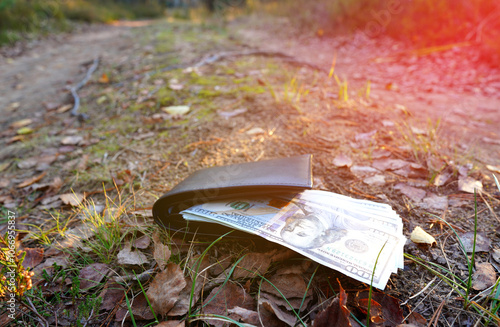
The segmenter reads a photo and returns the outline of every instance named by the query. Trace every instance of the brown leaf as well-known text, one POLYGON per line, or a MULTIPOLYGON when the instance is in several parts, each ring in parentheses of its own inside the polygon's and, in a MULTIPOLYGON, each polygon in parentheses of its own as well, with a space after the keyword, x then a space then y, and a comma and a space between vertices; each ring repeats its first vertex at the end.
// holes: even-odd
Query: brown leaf
POLYGON ((41 180, 46 174, 46 172, 44 172, 39 175, 37 175, 26 180, 17 185, 18 188, 23 188, 27 186, 31 185, 41 180))
POLYGON ((241 321, 241 322, 253 325, 259 325, 260 323, 259 316, 258 312, 236 306, 236 307, 233 308, 228 310, 228 313, 233 314, 239 317, 237 321, 241 321))
MULTIPOLYGON (((212 290, 205 302, 210 301, 204 308, 204 314, 213 314, 222 315, 234 319, 235 314, 229 313, 229 309, 234 309, 235 307, 239 307, 251 310, 255 308, 254 300, 247 294, 243 288, 233 283, 229 282, 224 286, 217 287, 212 290)), ((216 320, 208 320, 207 322, 214 326, 221 327, 227 323, 216 320)))
POLYGON ((161 322, 157 325, 154 327, 185 327, 185 321, 177 321, 172 320, 168 321, 165 321, 161 322))
POLYGON ((126 247, 120 251, 117 255, 117 258, 118 264, 125 265, 143 265, 149 263, 148 259, 147 258, 142 252, 138 251, 131 251, 130 247, 126 247))
POLYGON ((84 194, 80 193, 64 193, 66 194, 61 194, 59 197, 64 204, 66 205, 75 206, 75 207, 81 205, 82 202, 85 198, 84 194))
POLYGON ((23 169, 29 169, 35 167, 37 163, 37 158, 29 158, 18 162, 17 164, 18 168, 23 169))
POLYGON ((9 125, 11 126, 8 127, 15 129, 21 128, 29 125, 33 123, 33 120, 31 119, 22 119, 17 121, 16 121, 9 125))
POLYGON ((425 197, 427 191, 417 188, 401 183, 398 184, 393 187, 398 190, 409 198, 413 201, 416 202, 421 202, 424 197, 425 197))
POLYGON ((113 281, 109 281, 106 285, 104 289, 99 296, 99 297, 103 299, 100 309, 108 311, 112 310, 124 300, 125 294, 125 288, 120 284, 113 281))
MULTIPOLYGON (((490 250, 491 242, 490 238, 483 232, 476 232, 476 239, 475 252, 487 252, 490 250)), ((472 253, 473 249, 474 239, 474 232, 467 232, 459 236, 465 249, 467 253, 472 253)))
POLYGON ((261 297, 259 300, 259 304, 263 306, 268 310, 274 314, 278 319, 284 322, 289 326, 295 326, 295 324, 297 320, 296 316, 287 312, 286 310, 282 310, 282 309, 278 307, 278 305, 268 299, 261 297))
POLYGON ((338 154, 333 160, 333 164, 337 167, 351 167, 353 163, 351 158, 347 156, 344 154, 338 154))
POLYGON ((33 268, 40 264, 43 260, 44 256, 44 249, 42 248, 27 248, 23 249, 26 253, 23 263, 24 268, 33 268))
POLYGON ((396 170, 410 165, 412 163, 399 159, 381 159, 379 160, 375 160, 372 165, 375 168, 382 171, 389 170, 396 170))
POLYGON ((476 263, 476 270, 473 275, 472 288, 478 291, 484 290, 494 285, 497 279, 496 272, 493 266, 488 262, 481 263, 476 263))
MULTIPOLYGON (((399 304, 399 300, 393 297, 382 292, 373 292, 372 295, 372 306, 374 302, 380 305, 377 307, 376 312, 383 321, 383 326, 396 326, 402 323, 404 318, 403 316, 403 312, 399 304)), ((357 294, 357 298, 360 300, 366 300, 364 301, 367 305, 368 301, 369 292, 365 291, 357 294)), ((374 316, 371 314, 372 318, 374 316)))
MULTIPOLYGON (((139 295, 131 300, 131 307, 133 315, 135 320, 150 320, 155 318, 153 312, 150 307, 142 291, 139 295)), ((130 320, 130 314, 128 308, 122 308, 117 311, 115 317, 115 321, 122 321, 127 316, 126 320, 130 320)))
POLYGON ((271 258, 265 253, 249 253, 238 263, 237 267, 234 271, 233 278, 237 279, 242 278, 249 278, 257 276, 257 274, 264 274, 270 266, 271 262, 271 258))
POLYGON ((153 232, 153 239, 154 245, 153 256, 158 265, 160 269, 160 270, 164 270, 167 265, 169 260, 171 256, 171 252, 168 246, 162 243, 160 239, 159 235, 156 231, 154 234, 153 232))
POLYGON ((81 269, 79 274, 80 284, 80 288, 85 291, 99 285, 103 278, 108 275, 110 271, 108 265, 101 263, 94 263, 81 269))
POLYGON ((177 300, 182 289, 187 285, 182 271, 178 265, 173 263, 169 263, 166 268, 166 270, 157 274, 146 293, 151 303, 153 310, 158 314, 164 316, 172 309, 177 300))
POLYGON ((335 298, 329 306, 324 310, 318 313, 312 324, 313 327, 330 327, 328 326, 348 327, 352 326, 349 319, 350 313, 346 306, 347 300, 347 296, 345 292, 339 282, 340 290, 339 297, 335 298))
POLYGON ((151 242, 151 240, 149 236, 147 235, 143 235, 135 240, 133 244, 133 247, 144 250, 148 248, 151 242))
POLYGON ((467 176, 468 177, 463 177, 459 178, 458 183, 458 189, 463 192, 471 193, 478 192, 478 193, 483 191, 483 187, 482 182, 471 177, 467 176))
POLYGON ((61 140, 61 144, 64 145, 77 145, 83 141, 83 137, 78 135, 74 135, 72 136, 67 136, 61 140))
POLYGON ((426 327, 428 324, 427 320, 420 314, 414 311, 412 311, 408 317, 407 319, 408 325, 398 325, 398 327, 400 326, 404 327, 405 326, 412 325, 415 327, 426 327))
POLYGON ((302 298, 307 291, 307 296, 309 296, 313 293, 311 289, 307 289, 307 285, 302 276, 297 274, 289 274, 287 275, 274 275, 268 279, 270 283, 266 282, 262 283, 262 287, 261 290, 268 293, 281 297, 282 293, 285 298, 302 298), (277 291, 276 288, 279 289, 281 294, 277 291), (270 284, 271 282, 275 287, 270 284))

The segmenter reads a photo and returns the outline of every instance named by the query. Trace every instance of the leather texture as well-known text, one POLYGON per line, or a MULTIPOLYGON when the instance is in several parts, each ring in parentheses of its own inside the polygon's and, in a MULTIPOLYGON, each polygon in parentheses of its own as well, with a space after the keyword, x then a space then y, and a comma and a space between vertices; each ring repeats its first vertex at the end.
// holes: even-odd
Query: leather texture
MULTIPOLYGON (((263 195, 277 193, 296 193, 312 187, 312 154, 292 157, 268 160, 208 168, 197 171, 188 177, 156 201, 153 207, 153 216, 156 222, 168 229, 200 234, 217 235, 230 230, 218 224, 208 223, 189 222, 189 227, 179 212, 192 206, 214 200, 236 197, 263 195)), ((240 233, 230 233, 235 236, 240 233)))

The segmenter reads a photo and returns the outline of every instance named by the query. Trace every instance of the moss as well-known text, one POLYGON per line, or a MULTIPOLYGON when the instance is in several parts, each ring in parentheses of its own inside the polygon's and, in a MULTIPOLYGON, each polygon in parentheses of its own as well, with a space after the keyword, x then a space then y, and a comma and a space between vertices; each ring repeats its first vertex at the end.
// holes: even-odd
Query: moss
POLYGON ((223 94, 221 91, 214 90, 202 89, 204 90, 200 90, 200 93, 199 91, 198 96, 204 98, 208 98, 217 97, 223 94))
POLYGON ((160 106, 169 106, 174 104, 176 100, 176 99, 173 93, 169 88, 165 87, 159 90, 156 95, 157 100, 160 106))
POLYGON ((190 85, 191 84, 196 84, 204 86, 212 86, 223 85, 228 84, 228 81, 227 77, 219 76, 202 76, 198 75, 195 73, 191 73, 190 85))

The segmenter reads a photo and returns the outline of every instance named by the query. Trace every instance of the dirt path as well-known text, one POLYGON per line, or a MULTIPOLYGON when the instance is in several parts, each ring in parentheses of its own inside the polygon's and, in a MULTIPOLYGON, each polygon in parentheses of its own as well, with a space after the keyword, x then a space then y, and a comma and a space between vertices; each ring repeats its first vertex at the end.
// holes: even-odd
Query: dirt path
POLYGON ((76 84, 82 79, 89 64, 95 57, 100 57, 102 62, 106 64, 126 61, 134 48, 138 46, 129 26, 105 26, 95 26, 76 34, 70 34, 59 37, 41 41, 36 46, 13 58, 0 57, 0 108, 2 112, 1 122, 4 126, 12 121, 25 118, 31 118, 42 115, 47 106, 62 104, 68 95, 66 87, 76 84))

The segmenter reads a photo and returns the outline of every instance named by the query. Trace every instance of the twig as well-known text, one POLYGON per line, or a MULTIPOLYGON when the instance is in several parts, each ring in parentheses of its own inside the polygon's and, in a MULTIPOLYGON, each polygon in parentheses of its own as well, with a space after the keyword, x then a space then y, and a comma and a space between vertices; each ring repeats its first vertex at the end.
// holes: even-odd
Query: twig
POLYGON ((49 324, 45 318, 39 314, 32 302, 30 298, 28 297, 26 297, 26 299, 30 305, 28 308, 32 310, 32 311, 41 321, 38 322, 43 323, 48 327, 49 325, 49 324))
POLYGON ((80 99, 77 93, 79 89, 86 85, 94 71, 97 69, 99 62, 99 57, 98 57, 96 58, 95 58, 92 64, 89 68, 84 79, 77 84, 77 85, 70 88, 70 91, 74 99, 74 105, 71 111, 71 115, 79 117, 79 119, 84 119, 82 120, 90 119, 88 115, 82 113, 78 113, 78 110, 80 106, 80 99))

